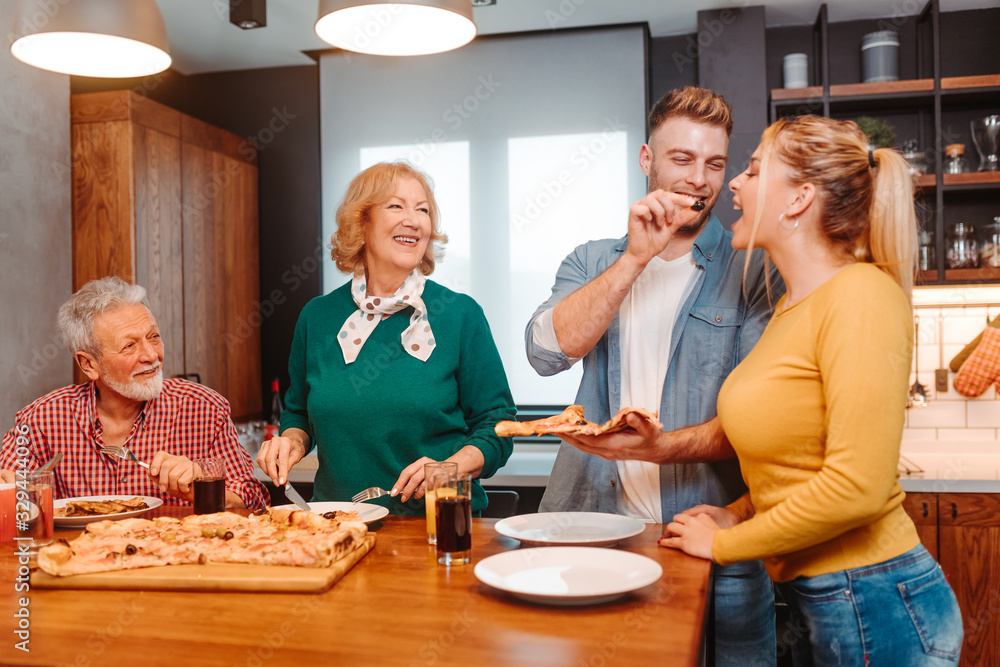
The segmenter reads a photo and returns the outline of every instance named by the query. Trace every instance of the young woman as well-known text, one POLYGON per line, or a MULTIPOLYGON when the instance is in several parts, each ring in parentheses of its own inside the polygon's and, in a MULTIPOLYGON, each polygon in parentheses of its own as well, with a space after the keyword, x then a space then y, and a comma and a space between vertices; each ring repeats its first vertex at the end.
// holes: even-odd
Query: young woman
POLYGON ((750 492, 727 508, 697 506, 674 518, 661 544, 724 564, 762 558, 779 591, 809 632, 793 649, 798 665, 955 665, 964 635, 956 599, 936 562, 924 548, 902 506, 904 494, 896 476, 912 347, 911 298, 916 225, 912 185, 905 161, 892 149, 867 150, 865 138, 853 122, 808 116, 778 121, 767 129, 747 171, 729 183, 743 216, 733 227, 734 248, 763 247, 778 269, 788 289, 758 344, 727 379, 719 395, 719 425, 738 456, 750 492))

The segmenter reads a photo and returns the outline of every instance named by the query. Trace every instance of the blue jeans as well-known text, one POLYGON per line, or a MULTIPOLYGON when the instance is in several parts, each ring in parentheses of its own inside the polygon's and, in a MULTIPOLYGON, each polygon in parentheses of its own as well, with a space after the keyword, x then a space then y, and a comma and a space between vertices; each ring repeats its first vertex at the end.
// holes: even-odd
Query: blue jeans
POLYGON ((775 585, 798 620, 803 636, 792 648, 795 666, 863 666, 904 665, 908 667, 941 667, 958 664, 963 638, 963 626, 957 601, 939 566, 922 545, 902 555, 878 564, 780 583, 775 585))
POLYGON ((774 667, 776 659, 775 619, 773 585, 760 561, 752 561, 732 565, 724 568, 713 564, 714 597, 714 667, 774 667))

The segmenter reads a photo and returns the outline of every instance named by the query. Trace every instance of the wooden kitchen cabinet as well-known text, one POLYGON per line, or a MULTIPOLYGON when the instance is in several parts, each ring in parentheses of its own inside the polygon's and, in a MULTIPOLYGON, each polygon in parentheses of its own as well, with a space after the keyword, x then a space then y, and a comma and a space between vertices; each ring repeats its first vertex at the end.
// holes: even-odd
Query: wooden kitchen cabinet
POLYGON ((1000 665, 1000 494, 978 493, 913 493, 906 496, 904 507, 916 525, 923 544, 937 558, 949 581, 961 608, 965 634, 960 666, 1000 665))
POLYGON ((907 493, 903 502, 904 509, 913 521, 915 525, 922 544, 937 559, 939 554, 938 535, 938 498, 936 493, 907 493))
POLYGON ((198 374, 202 382, 229 399, 235 420, 261 413, 261 380, 256 151, 242 139, 128 90, 71 95, 73 214, 73 271, 74 291, 93 278, 114 275, 145 286, 165 344, 164 376, 198 374))

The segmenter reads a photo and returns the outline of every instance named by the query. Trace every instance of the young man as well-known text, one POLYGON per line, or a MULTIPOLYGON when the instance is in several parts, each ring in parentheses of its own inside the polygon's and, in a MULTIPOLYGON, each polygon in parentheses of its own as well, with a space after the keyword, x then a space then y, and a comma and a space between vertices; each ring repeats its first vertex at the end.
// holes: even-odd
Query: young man
POLYGON ((90 281, 60 308, 58 321, 63 338, 89 382, 57 389, 17 413, 14 427, 4 436, 0 457, 0 480, 14 482, 15 468, 32 470, 59 452, 65 456, 55 470, 57 498, 97 495, 130 495, 163 496, 167 503, 193 502, 191 459, 222 455, 226 461, 226 506, 260 508, 268 502, 267 490, 254 478, 250 456, 238 442, 226 400, 207 387, 181 379, 162 379, 163 345, 143 287, 128 284, 116 277, 90 281), (136 463, 101 454, 101 445, 125 445, 150 466, 147 472, 136 463))
MULTIPOLYGON (((630 207, 627 237, 588 242, 571 253, 559 268, 550 298, 538 308, 525 330, 529 362, 542 376, 561 372, 583 358, 584 374, 576 399, 592 422, 606 421, 622 407, 641 407, 658 412, 666 432, 714 418, 717 394, 726 376, 755 344, 771 316, 771 303, 782 293, 779 285, 767 290, 763 257, 758 251, 751 256, 744 283, 746 252, 732 250, 729 234, 712 212, 723 187, 732 122, 730 108, 721 96, 704 89, 687 88, 669 92, 654 107, 649 116, 650 137, 640 152, 640 168, 648 177, 648 195, 630 207)), ((655 432, 605 437, 618 448, 612 455, 601 449, 608 440, 569 439, 561 446, 540 509, 544 511, 593 511, 619 513, 658 523, 669 523, 674 515, 698 504, 727 505, 746 492, 732 449, 722 440, 709 447, 673 447, 657 461, 642 460, 642 443, 657 438, 655 432), (628 455, 633 444, 641 455, 628 455)), ((760 561, 716 569, 714 580, 715 656, 717 665, 774 665, 775 657, 773 591, 760 561)))

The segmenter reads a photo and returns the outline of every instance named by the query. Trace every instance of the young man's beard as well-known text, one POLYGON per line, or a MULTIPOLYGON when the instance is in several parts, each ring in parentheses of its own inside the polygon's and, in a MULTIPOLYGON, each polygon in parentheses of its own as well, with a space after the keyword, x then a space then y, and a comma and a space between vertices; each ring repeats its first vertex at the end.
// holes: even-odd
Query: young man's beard
MULTIPOLYGON (((710 216, 717 197, 714 199, 705 200, 706 208, 695 218, 687 224, 679 227, 674 231, 674 236, 689 238, 697 235, 704 226, 710 216)), ((654 165, 651 162, 650 167, 648 191, 652 192, 659 189, 667 192, 671 192, 660 180, 658 176, 654 165)))

